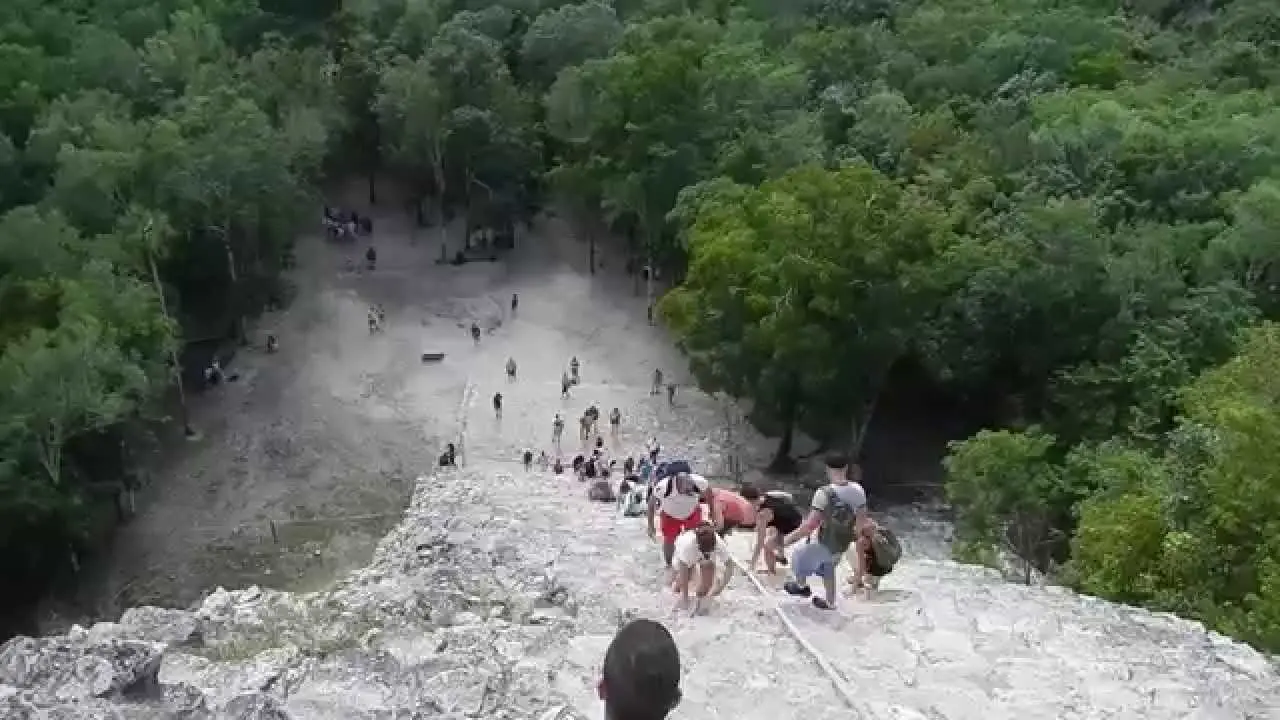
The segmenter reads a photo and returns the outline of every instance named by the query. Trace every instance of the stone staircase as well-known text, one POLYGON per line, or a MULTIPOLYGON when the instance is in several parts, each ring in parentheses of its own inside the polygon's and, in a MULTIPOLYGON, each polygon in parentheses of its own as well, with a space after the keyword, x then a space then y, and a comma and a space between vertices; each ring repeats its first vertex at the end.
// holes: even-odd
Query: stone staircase
MULTIPOLYGON (((643 520, 618 517, 612 505, 587 502, 585 487, 571 477, 525 470, 517 460, 524 448, 550 448, 551 417, 559 409, 567 416, 566 455, 576 441, 574 420, 589 403, 623 409, 624 419, 613 453, 636 452, 655 434, 671 456, 686 456, 701 468, 718 468, 723 434, 715 401, 692 392, 678 396, 675 409, 642 386, 587 382, 562 403, 557 382, 502 382, 487 385, 472 385, 460 410, 465 466, 420 479, 403 521, 382 541, 370 565, 322 593, 295 594, 259 589, 215 591, 195 610, 134 609, 117 622, 46 638, 17 638, 0 648, 0 718, 40 719, 347 720, 456 719, 529 720, 571 705, 579 717, 599 716, 594 690, 604 650, 620 623, 640 615, 666 621, 682 650, 684 699, 671 720, 812 718, 822 720, 1017 718, 1021 720, 1092 718, 1275 720, 1280 717, 1280 674, 1268 658, 1186 621, 1076 595, 1063 589, 1007 585, 994 572, 912 554, 905 558, 873 601, 843 599, 836 612, 824 612, 772 590, 762 594, 739 576, 705 617, 673 616, 657 547, 645 535, 643 520), (778 609, 834 670, 834 683, 783 625, 778 609), (505 395, 503 418, 495 419, 489 400, 496 390, 505 395)), ((740 559, 747 550, 744 538, 731 539, 740 559)))

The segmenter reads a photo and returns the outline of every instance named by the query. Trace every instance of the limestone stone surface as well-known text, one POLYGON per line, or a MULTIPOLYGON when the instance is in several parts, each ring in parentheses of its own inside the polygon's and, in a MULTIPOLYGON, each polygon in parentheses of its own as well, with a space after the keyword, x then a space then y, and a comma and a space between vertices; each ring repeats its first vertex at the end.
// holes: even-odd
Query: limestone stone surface
MULTIPOLYGON (((495 418, 485 392, 473 392, 462 410, 464 467, 421 479, 402 523, 383 540, 369 565, 324 592, 296 595, 263 588, 216 589, 192 610, 136 608, 118 620, 48 638, 15 638, 0 648, 0 717, 9 719, 380 720, 418 719, 567 720, 601 716, 594 689, 605 648, 616 629, 632 617, 664 620, 681 646, 684 700, 672 720, 807 718, 811 720, 1123 719, 1270 720, 1280 719, 1280 675, 1274 661, 1190 622, 1078 596, 1060 588, 1010 585, 990 571, 945 561, 946 528, 922 515, 889 517, 903 532, 908 554, 872 602, 843 598, 836 612, 822 612, 775 591, 763 595, 740 576, 704 617, 675 615, 656 546, 646 536, 643 519, 620 518, 612 505, 587 501, 585 486, 568 476, 525 471, 517 460, 529 437, 549 437, 551 415, 559 407, 571 418, 589 403, 626 408, 623 430, 608 441, 614 453, 636 452, 656 434, 669 452, 711 469, 721 465, 722 409, 708 398, 683 392, 675 408, 641 388, 588 382, 561 406, 554 383, 515 383, 505 388, 504 418, 495 418), (855 700, 853 708, 775 615, 778 607, 837 670, 837 681, 855 700)), ((745 554, 745 538, 733 538, 735 553, 745 554)))

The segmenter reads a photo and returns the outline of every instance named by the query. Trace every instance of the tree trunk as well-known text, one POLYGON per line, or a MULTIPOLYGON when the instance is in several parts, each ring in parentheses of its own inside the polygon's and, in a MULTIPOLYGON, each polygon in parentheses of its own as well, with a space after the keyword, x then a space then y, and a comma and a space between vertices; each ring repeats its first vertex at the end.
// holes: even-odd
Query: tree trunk
POLYGON ((655 294, 654 289, 654 277, 656 273, 651 250, 646 250, 646 263, 648 270, 646 277, 646 307, 652 308, 655 294))
POLYGON ((778 447, 769 467, 772 472, 791 472, 794 468, 794 462, 790 456, 794 439, 794 423, 789 418, 785 423, 782 435, 779 441, 778 447))
POLYGON ((473 177, 469 168, 467 168, 463 176, 464 186, 464 247, 471 248, 471 239, 474 229, 473 225, 472 194, 473 177))
POLYGON ((586 226, 586 222, 584 222, 585 229, 587 234, 589 249, 589 274, 594 275, 596 271, 596 240, 593 228, 586 226))
POLYGON ((794 472, 795 464, 791 456, 795 430, 798 401, 798 388, 799 378, 793 374, 789 379, 789 386, 783 399, 782 408, 782 414, 783 430, 775 456, 769 466, 771 471, 777 473, 794 472))
POLYGON ((448 223, 445 217, 446 191, 446 182, 443 169, 443 161, 439 146, 437 144, 432 168, 436 184, 437 200, 437 214, 438 230, 441 247, 442 257, 447 257, 447 227, 448 223))
POLYGON ((56 487, 60 485, 61 477, 62 449, 63 445, 62 430, 58 427, 50 427, 48 436, 40 439, 40 463, 48 476, 52 486, 56 487))
POLYGON ((367 179, 367 185, 368 201, 371 208, 377 205, 376 180, 376 167, 371 167, 368 172, 367 179))
MULTIPOLYGON (((180 409, 180 418, 185 436, 190 437, 195 434, 189 423, 189 417, 183 377, 176 342, 170 346, 170 357, 172 364, 178 396, 180 409)), ((160 280, 154 254, 149 245, 147 251, 147 258, 152 278, 159 300, 164 318, 172 324, 172 320, 167 307, 167 303, 160 280)))
POLYGON ((633 284, 633 295, 639 297, 642 290, 641 286, 642 276, 646 276, 650 271, 645 264, 641 253, 637 247, 634 228, 628 226, 627 233, 627 242, 629 255, 633 258, 638 270, 634 275, 633 284))
POLYGON ((231 238, 231 225, 230 218, 225 218, 222 230, 222 237, 226 256, 231 287, 232 310, 237 338, 241 344, 248 344, 240 298, 238 283, 238 276, 236 259, 231 238))
POLYGON ((871 384, 869 397, 860 410, 855 412, 852 421, 850 452, 852 458, 859 457, 863 448, 867 434, 877 408, 880 397, 883 393, 884 385, 896 360, 887 365, 885 370, 875 376, 871 384))

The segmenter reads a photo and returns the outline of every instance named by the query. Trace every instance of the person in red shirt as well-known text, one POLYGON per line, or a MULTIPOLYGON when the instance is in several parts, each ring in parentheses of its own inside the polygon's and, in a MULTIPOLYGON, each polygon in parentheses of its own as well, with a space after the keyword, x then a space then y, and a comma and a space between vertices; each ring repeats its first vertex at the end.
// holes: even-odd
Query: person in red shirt
POLYGON ((756 521, 756 509, 753 503, 743 496, 759 496, 751 485, 743 485, 738 492, 722 488, 711 488, 711 505, 717 512, 713 515, 718 515, 722 521, 716 530, 721 537, 726 537, 733 529, 754 529, 756 521))

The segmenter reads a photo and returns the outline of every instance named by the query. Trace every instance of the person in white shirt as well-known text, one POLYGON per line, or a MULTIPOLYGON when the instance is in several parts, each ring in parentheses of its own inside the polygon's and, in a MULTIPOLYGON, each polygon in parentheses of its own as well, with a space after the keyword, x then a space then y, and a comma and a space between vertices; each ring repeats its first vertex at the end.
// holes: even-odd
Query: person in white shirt
POLYGON ((707 599, 716 597, 725 589, 733 574, 733 564, 728 549, 717 533, 714 526, 704 522, 696 528, 682 532, 676 539, 673 557, 674 579, 672 588, 679 596, 677 610, 688 606, 690 586, 696 571, 697 577, 694 602, 690 613, 695 616, 702 610, 707 599), (723 568, 717 582, 717 565, 723 568))
POLYGON ((647 517, 649 538, 655 539, 658 529, 655 525, 655 517, 661 529, 664 561, 667 567, 671 568, 675 540, 680 533, 697 527, 703 523, 702 505, 706 504, 710 508, 713 521, 718 528, 723 522, 718 509, 715 505, 708 481, 700 475, 688 472, 680 472, 656 482, 650 495, 647 517))

